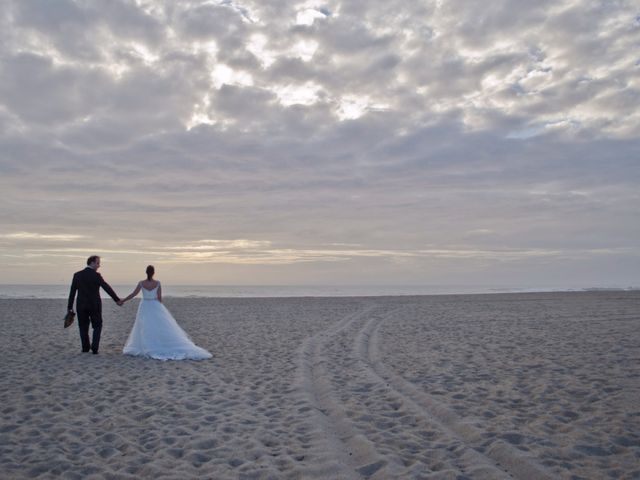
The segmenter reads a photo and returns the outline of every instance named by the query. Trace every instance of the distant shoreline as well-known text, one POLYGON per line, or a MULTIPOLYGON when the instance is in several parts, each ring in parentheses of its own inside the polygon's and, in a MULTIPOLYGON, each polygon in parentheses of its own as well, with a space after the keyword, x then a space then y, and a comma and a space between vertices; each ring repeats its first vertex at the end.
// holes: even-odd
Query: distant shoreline
MULTIPOLYGON (((608 292, 623 292, 640 291, 640 287, 582 287, 570 288, 548 287, 535 287, 465 286, 461 287, 451 286, 318 286, 234 286, 204 285, 170 285, 165 288, 164 297, 169 298, 299 298, 307 297, 320 298, 347 297, 397 297, 420 296, 459 295, 518 294, 531 293, 608 292)), ((31 285, 9 284, 0 286, 0 299, 66 299, 68 295, 68 285, 31 285)), ((134 285, 112 285, 120 295, 129 294, 134 285)))

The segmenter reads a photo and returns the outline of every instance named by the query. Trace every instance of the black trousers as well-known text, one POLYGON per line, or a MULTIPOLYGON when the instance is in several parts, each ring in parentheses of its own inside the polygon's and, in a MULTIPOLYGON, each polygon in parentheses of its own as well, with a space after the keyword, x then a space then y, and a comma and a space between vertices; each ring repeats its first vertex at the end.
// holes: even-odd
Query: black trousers
POLYGON ((99 348, 102 326, 102 316, 100 310, 84 309, 77 311, 78 323, 83 353, 90 350, 97 352, 99 348), (93 329, 92 341, 89 340, 89 324, 93 329))

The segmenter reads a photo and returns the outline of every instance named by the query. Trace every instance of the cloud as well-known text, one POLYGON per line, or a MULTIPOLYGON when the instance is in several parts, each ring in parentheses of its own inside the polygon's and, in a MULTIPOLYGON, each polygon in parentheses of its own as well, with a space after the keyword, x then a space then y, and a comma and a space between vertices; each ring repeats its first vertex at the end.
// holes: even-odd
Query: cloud
MULTIPOLYGON (((0 254, 21 255, 19 245, 42 249, 29 255, 57 255, 50 247, 70 235, 65 255, 84 257, 84 251, 97 249, 185 263, 231 259, 246 266, 305 264, 309 274, 344 275, 354 281, 370 267, 384 277, 432 281, 456 271, 463 282, 466 269, 527 281, 526 275, 496 267, 502 260, 534 268, 538 258, 557 262, 545 275, 575 267, 573 260, 601 266, 604 258, 628 258, 620 276, 629 279, 637 255, 640 99, 636 11, 631 3, 536 2, 504 1, 489 5, 469 1, 437 2, 312 2, 150 1, 49 2, 26 0, 8 2, 0 15, 0 177, 4 205, 0 215, 0 254), (41 237, 9 238, 16 232, 40 232, 41 237), (218 244, 192 243, 203 238, 217 239, 218 244), (335 248, 335 244, 358 244, 358 248, 335 248), (239 248, 238 239, 246 240, 251 248, 239 248), (403 263, 409 251, 415 266, 403 263)), ((303 278, 303 269, 290 278, 285 269, 268 271, 283 281, 303 278)))
MULTIPOLYGON (((5 258, 22 258, 27 262, 31 261, 40 262, 44 258, 79 258, 85 256, 87 251, 96 251, 116 262, 127 262, 137 258, 169 264, 226 264, 249 265, 282 265, 302 263, 347 262, 363 258, 382 259, 386 261, 421 260, 431 261, 436 260, 498 262, 524 262, 536 258, 582 258, 592 256, 628 254, 630 249, 619 248, 569 249, 565 250, 540 248, 530 249, 503 248, 481 249, 458 246, 447 248, 366 249, 356 245, 317 245, 312 248, 289 247, 266 240, 235 239, 229 240, 207 239, 175 244, 164 244, 154 239, 120 240, 103 240, 80 235, 56 235, 27 232, 18 232, 0 236, 13 243, 8 249, 20 249, 20 254, 4 253, 5 258), (58 242, 75 242, 76 246, 60 247, 58 242), (41 242, 48 242, 51 246, 44 247, 41 242), (39 244, 31 241, 40 240, 39 244)), ((482 233, 490 232, 483 229, 482 233)))
POLYGON ((77 240, 87 237, 83 235, 67 234, 69 235, 59 234, 43 234, 31 232, 14 232, 16 233, 4 234, 0 234, 0 238, 4 239, 17 240, 43 240, 64 241, 62 242, 77 240))

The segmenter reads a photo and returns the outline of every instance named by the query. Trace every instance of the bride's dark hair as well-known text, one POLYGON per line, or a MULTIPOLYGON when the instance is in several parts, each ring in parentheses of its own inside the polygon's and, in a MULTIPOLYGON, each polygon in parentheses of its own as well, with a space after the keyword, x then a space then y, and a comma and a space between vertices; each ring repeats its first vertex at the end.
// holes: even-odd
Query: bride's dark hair
POLYGON ((152 280, 153 276, 154 276, 155 270, 153 265, 150 265, 146 267, 147 280, 152 280))

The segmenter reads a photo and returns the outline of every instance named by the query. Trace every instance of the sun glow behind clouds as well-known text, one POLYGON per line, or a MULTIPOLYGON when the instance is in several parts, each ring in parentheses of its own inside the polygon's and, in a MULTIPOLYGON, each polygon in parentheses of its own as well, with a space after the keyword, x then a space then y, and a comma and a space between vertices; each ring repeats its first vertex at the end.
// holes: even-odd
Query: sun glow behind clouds
POLYGON ((327 17, 327 14, 313 8, 308 8, 297 12, 295 24, 300 25, 310 26, 318 19, 323 19, 327 17))
POLYGON ((249 73, 239 70, 235 70, 224 64, 217 64, 213 69, 211 73, 211 77, 214 88, 219 89, 225 84, 229 85, 248 86, 253 86, 253 77, 249 73))
POLYGON ((302 85, 296 85, 292 84, 280 86, 276 86, 272 89, 277 96, 279 101, 283 106, 300 105, 313 105, 318 99, 318 95, 321 87, 312 82, 308 82, 302 85))
POLYGON ((31 232, 16 232, 8 234, 0 234, 0 238, 15 240, 42 240, 65 241, 72 241, 87 238, 85 235, 67 234, 43 234, 31 232))
POLYGON ((149 66, 155 63, 159 60, 160 56, 154 53, 145 45, 134 41, 131 45, 131 50, 133 54, 141 59, 145 65, 149 66))
POLYGON ((277 50, 269 47, 267 37, 262 34, 253 34, 250 38, 245 48, 257 58, 263 68, 268 69, 279 57, 290 58, 299 58, 305 62, 311 61, 319 46, 319 42, 311 39, 302 39, 297 41, 289 46, 277 50))
POLYGON ((251 35, 247 44, 246 45, 246 49, 256 57, 260 61, 263 68, 267 68, 273 64, 278 56, 276 52, 267 48, 268 38, 263 34, 255 34, 251 35))
MULTIPOLYGON (((105 241, 79 235, 43 234, 28 232, 18 232, 0 236, 11 241, 15 252, 3 255, 7 257, 20 258, 27 262, 31 259, 50 258, 85 258, 88 252, 97 252, 101 255, 109 255, 110 260, 116 262, 128 262, 133 257, 147 257, 166 264, 194 263, 251 264, 267 264, 276 265, 313 262, 340 262, 363 258, 377 258, 392 261, 407 259, 423 259, 427 261, 437 259, 509 262, 515 262, 533 258, 560 258, 579 255, 605 255, 619 252, 614 249, 599 249, 579 250, 508 248, 483 249, 460 246, 434 247, 411 249, 369 249, 356 245, 341 244, 320 245, 314 248, 299 248, 279 246, 268 240, 234 239, 205 239, 183 243, 169 244, 151 240, 122 239, 105 241), (51 242, 51 246, 30 246, 27 242, 31 240, 39 240, 43 242, 51 242), (58 241, 75 242, 75 246, 60 248, 58 241), (127 244, 128 248, 121 248, 119 244, 127 244)), ((478 235, 490 234, 490 230, 479 229, 467 233, 478 235)))
POLYGON ((302 40, 293 45, 289 51, 287 56, 295 57, 299 58, 305 62, 310 61, 313 57, 319 46, 318 42, 311 40, 302 40))
POLYGON ((366 96, 350 95, 346 95, 339 100, 339 105, 336 114, 340 120, 354 120, 371 111, 382 111, 388 108, 388 105, 381 103, 376 103, 370 98, 366 96))

